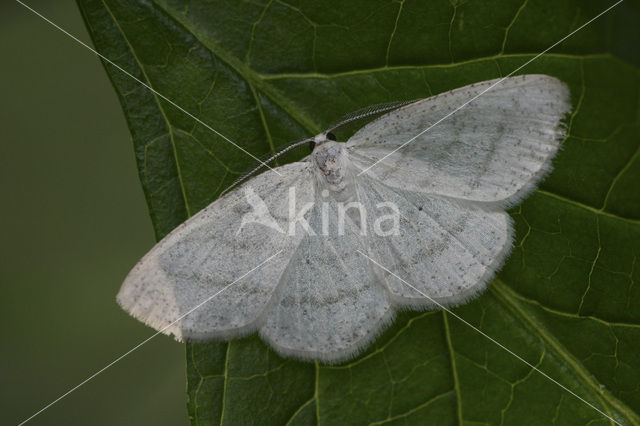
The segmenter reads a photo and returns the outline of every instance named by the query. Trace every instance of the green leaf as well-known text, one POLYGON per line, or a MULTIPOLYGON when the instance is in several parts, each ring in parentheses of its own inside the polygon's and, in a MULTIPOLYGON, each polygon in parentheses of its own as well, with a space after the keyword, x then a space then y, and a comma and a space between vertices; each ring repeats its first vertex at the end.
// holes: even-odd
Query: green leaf
MULTIPOLYGON (((255 155, 265 154, 280 144, 318 133, 340 115, 374 103, 425 97, 471 83, 508 74, 612 4, 601 1, 469 1, 311 0, 276 1, 78 0, 96 47, 106 56, 255 155)), ((565 146, 554 162, 555 171, 529 199, 511 211, 517 227, 516 246, 505 267, 484 295, 454 312, 623 425, 640 423, 640 200, 639 83, 638 56, 627 48, 638 44, 638 4, 628 0, 517 73, 544 73, 558 77, 570 86, 574 109, 565 146)), ((360 358, 334 367, 279 358, 254 336, 226 343, 187 345, 188 411, 193 424, 433 424, 611 424, 609 419, 450 315, 439 311, 403 313, 360 358)), ((106 64, 128 122, 157 239, 207 205, 254 160, 111 66, 106 64)))

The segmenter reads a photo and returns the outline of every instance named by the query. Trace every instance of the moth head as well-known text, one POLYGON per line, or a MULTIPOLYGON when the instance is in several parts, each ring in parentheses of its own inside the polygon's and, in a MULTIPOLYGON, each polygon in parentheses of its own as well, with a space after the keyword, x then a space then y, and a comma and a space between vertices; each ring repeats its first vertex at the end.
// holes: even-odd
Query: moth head
POLYGON ((334 134, 328 131, 322 133, 315 136, 310 142, 310 147, 312 151, 313 151, 316 146, 320 146, 328 141, 336 141, 336 138, 334 134))

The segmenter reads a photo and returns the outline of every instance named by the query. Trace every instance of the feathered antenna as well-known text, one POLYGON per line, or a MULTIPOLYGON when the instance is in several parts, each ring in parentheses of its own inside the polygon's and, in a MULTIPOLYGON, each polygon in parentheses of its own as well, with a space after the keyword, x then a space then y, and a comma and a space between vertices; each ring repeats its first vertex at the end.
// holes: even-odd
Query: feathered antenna
POLYGON ((272 154, 268 153, 260 158, 260 162, 258 166, 243 174, 237 179, 229 186, 220 193, 220 197, 247 179, 252 176, 266 166, 264 165, 270 163, 289 151, 304 144, 312 143, 314 138, 307 138, 302 140, 289 144, 276 153, 272 154))
POLYGON ((355 111, 343 116, 328 128, 327 132, 334 130, 339 127, 358 120, 390 111, 415 102, 418 100, 410 100, 408 101, 399 101, 372 105, 355 111))

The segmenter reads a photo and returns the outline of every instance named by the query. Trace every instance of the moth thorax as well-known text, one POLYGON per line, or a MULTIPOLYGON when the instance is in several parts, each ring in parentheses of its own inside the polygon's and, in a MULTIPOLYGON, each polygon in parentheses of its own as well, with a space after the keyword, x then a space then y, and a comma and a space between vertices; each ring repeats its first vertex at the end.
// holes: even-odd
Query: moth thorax
POLYGON ((347 176, 346 176, 348 160, 346 150, 343 149, 344 144, 328 141, 315 150, 312 155, 317 177, 326 188, 331 192, 338 193, 343 192, 347 184, 347 176))

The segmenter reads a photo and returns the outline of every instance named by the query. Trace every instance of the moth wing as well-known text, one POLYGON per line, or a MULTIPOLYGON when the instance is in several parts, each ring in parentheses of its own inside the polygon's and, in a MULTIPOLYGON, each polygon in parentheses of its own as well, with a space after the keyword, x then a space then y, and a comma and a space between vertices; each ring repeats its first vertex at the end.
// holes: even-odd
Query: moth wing
POLYGON ((432 300, 443 306, 459 305, 480 294, 511 251, 513 228, 509 215, 499 208, 485 206, 444 197, 391 187, 363 174, 359 180, 359 193, 367 211, 374 212, 375 221, 369 224, 368 256, 406 281, 406 283, 376 265, 375 269, 389 290, 393 303, 397 306, 408 306, 434 308, 438 307, 432 300), (394 229, 388 206, 381 208, 382 203, 392 203, 397 209, 398 224, 394 229))
POLYGON ((344 232, 337 232, 341 215, 338 204, 330 199, 318 200, 308 223, 319 234, 322 229, 323 209, 326 208, 327 235, 305 236, 299 244, 284 273, 273 303, 269 307, 259 335, 278 352, 289 356, 333 362, 351 358, 371 342, 392 318, 396 309, 404 307, 437 307, 429 298, 445 306, 460 304, 480 294, 513 247, 511 218, 502 209, 387 186, 366 175, 355 178, 355 199, 365 213, 364 220, 358 210, 348 210, 344 216, 344 232), (392 233, 391 218, 394 214, 388 204, 396 205, 398 221, 397 233, 392 233), (370 261, 363 254, 402 277, 414 289, 370 261))
POLYGON ((365 172, 390 186, 468 200, 492 203, 503 206, 510 206, 521 200, 550 169, 551 161, 566 133, 561 121, 570 110, 569 91, 565 84, 555 78, 544 75, 525 75, 508 78, 492 87, 498 80, 490 80, 470 85, 415 102, 388 113, 360 129, 347 142, 353 162, 362 170, 381 160, 365 172), (400 147, 418 134, 414 141, 400 147), (468 101, 464 107, 453 112, 468 101))
POLYGON ((133 316, 165 334, 172 334, 179 340, 208 340, 214 338, 230 338, 250 333, 258 328, 261 318, 284 271, 287 257, 292 256, 301 238, 287 235, 289 188, 295 188, 296 202, 300 205, 313 200, 313 184, 308 163, 298 162, 277 168, 278 174, 268 171, 247 182, 234 191, 215 201, 174 230, 153 247, 132 270, 125 279, 117 297, 119 304, 133 316), (234 283, 239 277, 279 251, 278 256, 234 283), (192 312, 187 312, 217 293, 215 297, 192 312))
POLYGON ((391 321, 393 313, 388 292, 368 261, 358 251, 366 251, 368 243, 365 236, 360 235, 359 224, 347 215, 344 221, 344 232, 338 232, 340 214, 338 203, 330 199, 318 199, 308 222, 317 235, 308 235, 303 238, 285 271, 273 305, 269 307, 264 324, 260 330, 260 336, 279 353, 305 359, 319 359, 325 362, 335 362, 353 357, 377 336, 384 325, 391 321), (323 235, 323 214, 327 233, 323 235))

